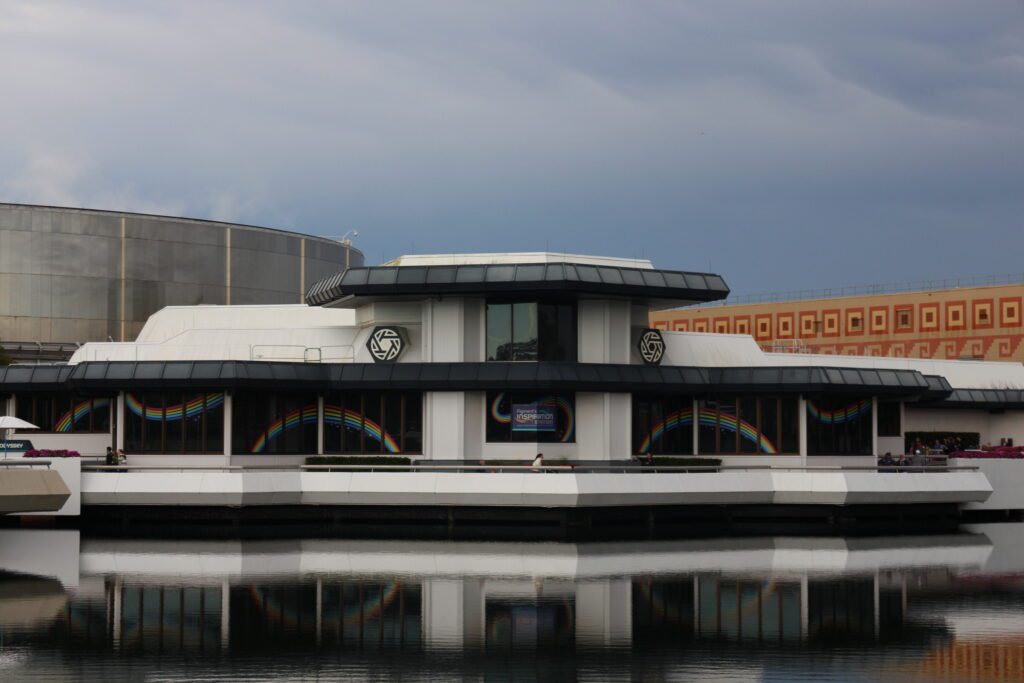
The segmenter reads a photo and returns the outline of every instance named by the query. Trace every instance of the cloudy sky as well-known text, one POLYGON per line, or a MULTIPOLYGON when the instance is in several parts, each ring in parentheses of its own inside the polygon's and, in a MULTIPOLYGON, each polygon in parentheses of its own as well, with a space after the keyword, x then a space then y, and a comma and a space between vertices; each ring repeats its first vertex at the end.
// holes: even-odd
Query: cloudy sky
POLYGON ((354 229, 370 263, 411 251, 552 250, 652 258, 662 267, 721 271, 736 294, 1024 271, 1024 4, 1020 0, 684 1, 350 2, 54 2, 0 1, 0 200, 168 213, 258 224, 337 236, 354 229))

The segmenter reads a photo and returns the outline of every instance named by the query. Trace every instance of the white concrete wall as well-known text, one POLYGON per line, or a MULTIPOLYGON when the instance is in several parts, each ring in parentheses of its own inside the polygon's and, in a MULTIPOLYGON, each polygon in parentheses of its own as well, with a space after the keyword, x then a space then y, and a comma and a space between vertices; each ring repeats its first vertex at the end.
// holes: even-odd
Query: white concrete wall
POLYGON ((953 458, 948 462, 953 466, 979 467, 991 483, 993 488, 993 493, 986 501, 969 503, 964 508, 968 510, 1024 510, 1024 460, 996 459, 963 459, 953 458))
POLYGON ((65 450, 75 450, 84 456, 93 456, 104 455, 108 446, 113 446, 111 433, 93 434, 77 434, 43 433, 32 431, 22 431, 12 436, 12 439, 25 439, 30 440, 36 449, 65 450))
MULTIPOLYGON (((25 513, 19 516, 79 516, 81 507, 81 458, 49 458, 50 469, 58 472, 70 492, 70 496, 61 508, 55 512, 25 513)), ((24 458, 20 452, 17 456, 9 455, 9 460, 24 460, 35 461, 36 459, 24 458)))
POLYGON ((1002 413, 994 413, 989 416, 989 432, 987 442, 998 445, 1003 438, 1012 438, 1015 445, 1024 445, 1024 410, 1009 410, 1002 413))
POLYGON ((424 437, 423 458, 448 460, 462 458, 465 451, 465 436, 466 432, 465 421, 465 394, 461 392, 424 392, 424 437))
POLYGON ((907 403, 904 410, 903 433, 915 431, 945 431, 980 432, 982 445, 991 440, 990 431, 990 416, 988 412, 980 410, 926 408, 907 403))

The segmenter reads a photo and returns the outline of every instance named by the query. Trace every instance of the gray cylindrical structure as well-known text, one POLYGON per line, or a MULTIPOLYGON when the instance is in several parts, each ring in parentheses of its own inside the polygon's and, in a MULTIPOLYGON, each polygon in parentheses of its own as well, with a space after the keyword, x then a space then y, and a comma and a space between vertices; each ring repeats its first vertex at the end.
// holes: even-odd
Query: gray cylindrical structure
POLYGON ((212 221, 108 211, 0 203, 0 341, 10 350, 13 344, 66 344, 109 340, 133 340, 150 314, 167 305, 302 303, 304 290, 314 282, 347 266, 363 265, 363 254, 348 245, 326 238, 273 229, 212 221))

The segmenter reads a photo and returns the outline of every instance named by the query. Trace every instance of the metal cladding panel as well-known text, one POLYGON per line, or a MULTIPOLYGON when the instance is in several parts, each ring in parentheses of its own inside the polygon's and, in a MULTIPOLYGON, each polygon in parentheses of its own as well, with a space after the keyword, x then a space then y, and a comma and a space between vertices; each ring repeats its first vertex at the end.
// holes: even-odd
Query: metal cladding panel
POLYGON ((400 296, 474 294, 514 294, 556 292, 563 295, 595 295, 668 301, 707 302, 725 298, 730 291, 720 275, 569 263, 541 264, 520 264, 354 267, 316 282, 307 289, 306 300, 313 305, 325 305, 350 296, 400 296))
POLYGON ((81 342, 134 337, 151 314, 168 305, 228 304, 227 262, 231 261, 231 303, 271 304, 300 302, 304 285, 317 282, 349 264, 362 265, 363 255, 332 240, 271 229, 191 219, 54 207, 0 204, 0 293, 0 338, 8 342, 81 342), (305 240, 305 268, 299 262, 305 240), (230 259, 227 250, 229 229, 232 245, 230 259))
MULTIPOLYGON (((938 396, 928 390, 928 380, 913 371, 897 371, 917 378, 912 387, 863 383, 865 376, 855 374, 859 381, 830 381, 831 371, 850 369, 805 368, 795 377, 792 368, 706 368, 549 362, 531 363, 415 363, 381 364, 365 363, 323 364, 290 362, 231 361, 107 362, 85 362, 74 366, 12 366, 0 369, 0 391, 35 391, 68 389, 80 392, 108 392, 126 388, 264 388, 277 391, 294 389, 341 390, 348 388, 415 389, 426 391, 464 391, 502 389, 663 393, 689 393, 708 395, 719 393, 749 393, 866 394, 919 399, 938 396)), ((1022 400, 1021 391, 954 392, 950 400, 992 403, 1022 400)))

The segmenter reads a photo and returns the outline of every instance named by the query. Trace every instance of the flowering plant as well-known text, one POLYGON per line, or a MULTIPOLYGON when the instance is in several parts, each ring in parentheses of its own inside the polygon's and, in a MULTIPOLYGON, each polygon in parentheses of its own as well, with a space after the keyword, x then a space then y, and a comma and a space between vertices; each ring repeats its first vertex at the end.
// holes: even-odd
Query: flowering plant
POLYGON ((24 456, 26 458, 78 458, 82 456, 78 451, 62 449, 61 450, 37 449, 25 451, 24 456))
POLYGON ((957 451, 949 454, 949 458, 976 459, 1024 459, 1024 451, 1019 447, 997 447, 990 450, 957 451))

